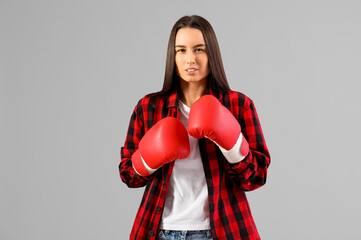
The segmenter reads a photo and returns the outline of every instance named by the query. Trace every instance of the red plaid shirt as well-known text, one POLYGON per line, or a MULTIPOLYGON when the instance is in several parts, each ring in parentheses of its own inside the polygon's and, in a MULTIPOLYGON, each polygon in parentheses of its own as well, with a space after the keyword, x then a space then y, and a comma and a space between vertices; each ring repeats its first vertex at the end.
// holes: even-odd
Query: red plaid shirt
MULTIPOLYGON (((231 165, 225 158, 217 146, 211 141, 205 138, 198 141, 208 189, 209 202, 210 223, 213 239, 241 239, 254 240, 260 238, 251 214, 245 192, 256 189, 265 184, 270 158, 255 108, 251 99, 241 93, 229 90, 223 90, 219 92, 208 92, 217 98, 226 107, 231 111, 240 124, 244 137, 249 141, 250 152, 243 161, 231 165)), ((121 149, 121 161, 119 167, 121 179, 131 188, 136 188, 146 186, 145 191, 132 228, 130 239, 155 239, 158 233, 167 190, 174 163, 166 164, 149 177, 143 177, 136 174, 132 166, 131 157, 136 150, 143 135, 159 120, 168 116, 180 117, 178 105, 179 101, 179 94, 175 93, 164 99, 158 99, 155 105, 150 104, 148 97, 141 99, 135 108, 131 118, 125 144, 121 149)))

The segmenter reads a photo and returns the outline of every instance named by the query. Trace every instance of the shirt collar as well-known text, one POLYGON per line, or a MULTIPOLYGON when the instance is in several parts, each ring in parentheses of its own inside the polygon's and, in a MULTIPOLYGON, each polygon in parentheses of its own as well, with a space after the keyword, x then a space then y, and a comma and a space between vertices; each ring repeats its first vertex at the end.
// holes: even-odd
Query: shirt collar
POLYGON ((168 108, 174 107, 178 107, 179 105, 179 99, 180 95, 178 91, 176 90, 172 92, 167 99, 167 101, 165 105, 168 108))
MULTIPOLYGON (((174 107, 178 107, 179 106, 180 96, 180 90, 174 90, 169 96, 165 105, 168 108, 174 107)), ((211 95, 216 97, 217 98, 218 98, 217 94, 211 89, 207 89, 205 93, 205 95, 211 95)))

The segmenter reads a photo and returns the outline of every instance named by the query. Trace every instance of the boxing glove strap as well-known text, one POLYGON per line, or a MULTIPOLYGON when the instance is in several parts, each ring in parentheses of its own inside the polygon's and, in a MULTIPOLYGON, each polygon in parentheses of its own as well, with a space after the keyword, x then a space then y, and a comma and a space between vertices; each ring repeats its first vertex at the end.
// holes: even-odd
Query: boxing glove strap
POLYGON ((232 164, 237 163, 241 161, 248 155, 249 149, 248 141, 245 139, 242 133, 241 132, 236 143, 230 150, 227 150, 219 146, 218 146, 226 159, 227 159, 228 162, 232 164))
POLYGON ((150 174, 154 173, 157 169, 153 169, 147 165, 142 156, 140 154, 140 157, 145 168, 148 172, 150 174))
POLYGON ((158 169, 153 169, 148 166, 145 162, 139 151, 137 151, 132 155, 133 168, 138 175, 143 176, 148 176, 155 172, 158 169))

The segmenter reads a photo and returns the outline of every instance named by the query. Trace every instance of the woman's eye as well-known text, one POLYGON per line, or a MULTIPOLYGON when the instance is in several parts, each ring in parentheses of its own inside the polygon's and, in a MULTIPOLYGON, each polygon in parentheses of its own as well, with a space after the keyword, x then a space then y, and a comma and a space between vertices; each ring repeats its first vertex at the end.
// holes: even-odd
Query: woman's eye
POLYGON ((203 52, 205 50, 201 48, 197 48, 196 51, 197 52, 203 52))
POLYGON ((176 50, 176 52, 179 52, 182 53, 186 51, 183 49, 180 49, 176 50))

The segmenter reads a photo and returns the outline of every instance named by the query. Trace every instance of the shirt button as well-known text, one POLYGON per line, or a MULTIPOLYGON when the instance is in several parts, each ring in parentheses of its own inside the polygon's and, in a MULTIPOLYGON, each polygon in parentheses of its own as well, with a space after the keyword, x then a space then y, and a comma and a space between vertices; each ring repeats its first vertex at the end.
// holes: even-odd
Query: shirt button
POLYGON ((161 209, 161 207, 157 206, 156 209, 156 211, 160 211, 161 209))
POLYGON ((163 187, 166 187, 168 185, 165 183, 163 183, 163 187))
POLYGON ((154 232, 153 231, 149 231, 149 235, 152 236, 154 235, 154 232))

